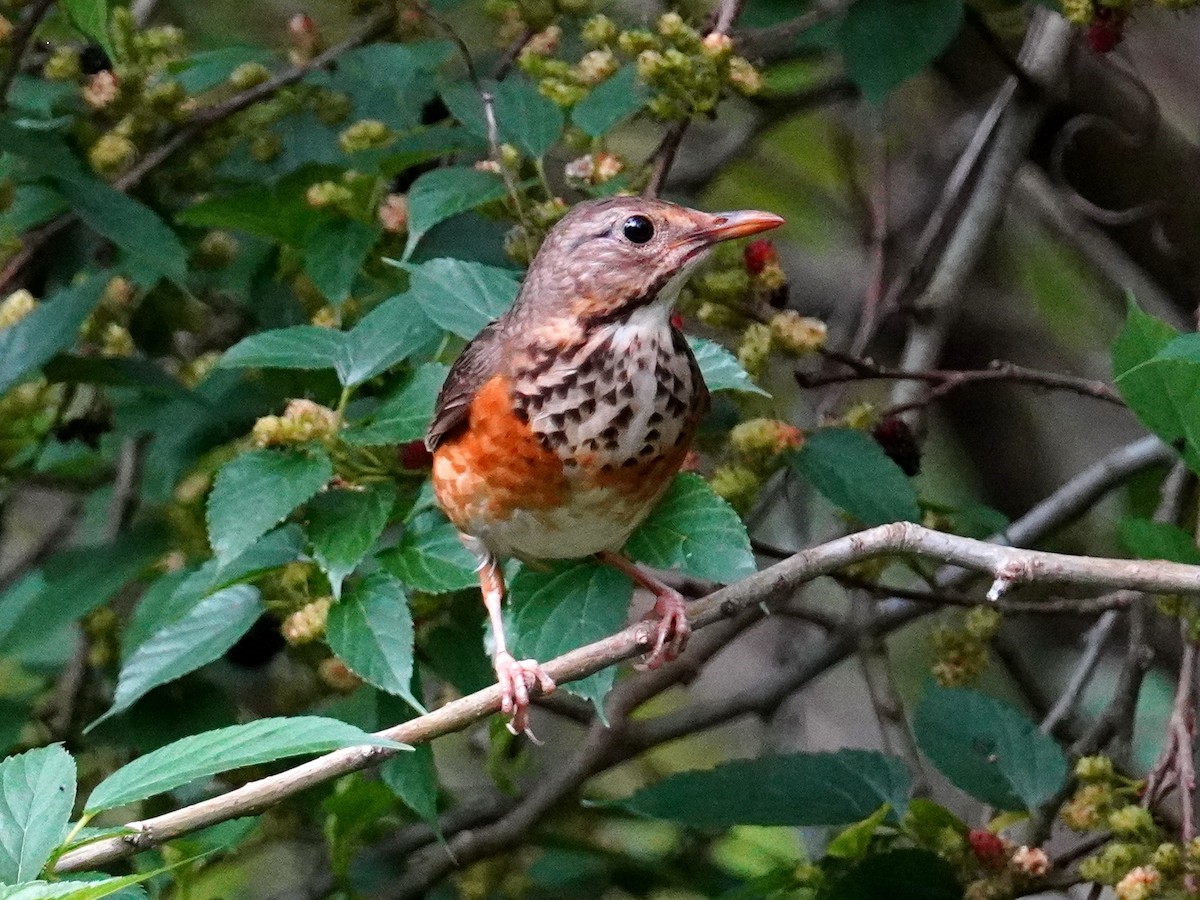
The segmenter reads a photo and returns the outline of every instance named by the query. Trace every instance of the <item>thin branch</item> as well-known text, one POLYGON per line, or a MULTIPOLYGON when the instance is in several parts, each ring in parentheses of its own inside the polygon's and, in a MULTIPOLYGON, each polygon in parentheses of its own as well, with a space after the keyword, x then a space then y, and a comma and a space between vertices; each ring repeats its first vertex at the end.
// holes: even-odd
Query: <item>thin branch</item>
POLYGON ((54 0, 38 0, 25 14, 19 24, 14 30, 9 39, 9 63, 0 74, 0 112, 7 110, 9 92, 20 70, 26 50, 37 28, 53 6, 54 0))
MULTIPOLYGON (((129 192, 184 148, 193 147, 204 132, 237 113, 273 95, 280 90, 299 81, 312 72, 327 68, 346 52, 362 45, 387 32, 394 18, 393 12, 389 10, 374 15, 349 37, 302 65, 292 67, 260 84, 212 106, 200 108, 192 114, 188 121, 138 161, 113 184, 121 192, 129 192)), ((0 274, 0 294, 9 291, 18 277, 42 249, 57 235, 78 221, 75 213, 65 213, 24 236, 21 249, 10 259, 0 274)))
MULTIPOLYGON (((850 372, 795 373, 794 377, 802 388, 811 389, 833 384, 871 380, 916 381, 934 385, 928 399, 939 398, 966 385, 982 382, 1010 382, 1027 384, 1051 390, 1067 391, 1121 406, 1125 405, 1119 393, 1110 385, 1102 381, 1025 367, 1008 361, 994 360, 985 369, 969 370, 948 370, 938 369, 912 370, 879 365, 871 359, 829 350, 824 356, 849 368, 850 372)), ((899 407, 891 409, 894 415, 899 407)))
MULTIPOLYGON (((789 598, 800 585, 856 562, 898 554, 913 554, 988 574, 997 582, 1063 583, 1098 589, 1123 589, 1200 596, 1200 567, 1161 561, 1151 562, 1072 556, 1041 551, 1021 550, 930 530, 911 523, 896 523, 874 528, 814 547, 693 603, 689 618, 694 630, 733 617, 749 606, 789 598)), ((74 871, 94 867, 221 821, 258 812, 299 791, 378 762, 394 754, 385 748, 367 747, 337 751, 278 774, 245 785, 227 793, 160 816, 129 824, 132 833, 92 843, 67 853, 59 861, 55 871, 74 871)), ((652 624, 642 621, 611 636, 547 662, 543 667, 556 683, 565 684, 647 651, 654 641, 652 624)), ((379 734, 404 743, 422 743, 463 728, 500 709, 500 688, 495 685, 379 734)))
MULTIPOLYGON (((1196 682, 1198 671, 1198 655, 1196 642, 1188 638, 1186 623, 1180 622, 1180 631, 1183 643, 1183 655, 1173 704, 1167 727, 1166 742, 1158 758, 1148 774, 1142 802, 1147 808, 1159 804, 1173 788, 1178 790, 1181 813, 1180 837, 1183 844, 1187 844, 1196 836, 1195 813, 1195 793, 1194 734, 1196 722, 1196 682)), ((1189 893, 1195 893, 1195 883, 1189 886, 1189 893)))
POLYGON ((883 109, 870 108, 870 134, 869 132, 871 185, 869 200, 871 226, 870 235, 870 275, 858 326, 850 347, 850 354, 861 357, 873 337, 878 327, 883 299, 889 234, 889 161, 883 109))
MULTIPOLYGON (((1087 633, 1084 649, 1063 692, 1040 723, 1039 730, 1044 734, 1049 735, 1072 714, 1081 697, 1095 674, 1105 646, 1119 619, 1119 613, 1115 608, 1106 611, 1087 633)), ((1121 592, 1122 597, 1137 597, 1132 595, 1121 592)))
POLYGON ((956 606, 969 608, 979 606, 985 606, 997 609, 1007 614, 1058 615, 1076 615, 1089 616, 1128 608, 1136 596, 1128 592, 1117 592, 1094 598, 1068 598, 1031 601, 1018 601, 1003 599, 991 600, 943 590, 932 591, 890 586, 838 574, 834 576, 835 580, 849 588, 863 590, 880 597, 894 597, 937 606, 956 606))
MULTIPOLYGON (((653 198, 659 196, 664 187, 671 167, 690 123, 690 119, 685 119, 670 126, 648 161, 651 168, 651 173, 648 181, 642 192, 643 196, 653 198)), ((746 0, 721 0, 715 15, 713 25, 705 34, 728 34, 745 4, 746 0)))
POLYGON ((58 516, 45 531, 20 558, 12 562, 5 571, 0 572, 0 594, 9 588, 32 569, 46 560, 70 535, 75 527, 82 509, 82 499, 76 495, 70 498, 58 516))
POLYGON ((780 24, 762 28, 741 30, 734 34, 736 48, 742 55, 765 62, 775 61, 791 53, 798 40, 813 29, 842 14, 852 5, 852 0, 824 0, 806 12, 780 24))

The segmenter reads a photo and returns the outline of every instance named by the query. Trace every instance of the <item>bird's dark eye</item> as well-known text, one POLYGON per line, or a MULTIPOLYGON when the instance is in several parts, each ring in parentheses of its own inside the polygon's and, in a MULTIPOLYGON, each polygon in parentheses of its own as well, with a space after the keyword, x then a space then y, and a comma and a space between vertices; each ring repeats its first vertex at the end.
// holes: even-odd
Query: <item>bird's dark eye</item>
POLYGON ((643 244, 649 241, 654 235, 654 225, 647 217, 640 215, 633 215, 626 219, 622 228, 624 236, 634 244, 643 244))

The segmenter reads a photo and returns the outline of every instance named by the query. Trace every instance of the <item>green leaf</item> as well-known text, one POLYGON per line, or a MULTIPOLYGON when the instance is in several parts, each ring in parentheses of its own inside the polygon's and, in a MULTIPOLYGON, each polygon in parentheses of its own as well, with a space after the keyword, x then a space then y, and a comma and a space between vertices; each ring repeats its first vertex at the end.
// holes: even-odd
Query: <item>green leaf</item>
POLYGON ((380 775, 383 781, 404 804, 423 820, 437 827, 437 808, 438 786, 437 775, 431 746, 427 743, 418 745, 414 748, 415 752, 396 755, 386 761, 380 768, 380 775))
POLYGON ((844 859, 858 859, 865 855, 877 830, 891 814, 891 805, 884 804, 870 816, 850 826, 830 840, 826 848, 827 855, 844 859))
POLYGON ((1193 536, 1176 526, 1145 519, 1124 519, 1120 524, 1120 534, 1122 543, 1128 551, 1140 558, 1151 560, 1164 560, 1200 566, 1200 551, 1193 536))
POLYGON ((951 865, 930 850, 911 848, 898 848, 868 856, 834 882, 828 892, 828 900, 872 900, 885 897, 889 900, 962 900, 963 893, 951 865))
POLYGON ((87 226, 112 242, 130 257, 155 275, 164 277, 183 287, 187 273, 187 251, 173 230, 149 207, 103 182, 93 179, 60 179, 56 186, 87 226))
POLYGON ((411 589, 428 593, 439 594, 471 587, 477 584, 476 561, 459 539, 457 530, 439 510, 430 510, 418 514, 409 522, 399 544, 379 557, 380 564, 411 589))
POLYGON ((219 363, 222 367, 231 368, 257 367, 313 370, 326 368, 335 369, 341 366, 346 334, 332 329, 308 325, 301 325, 265 331, 244 338, 224 353, 219 363))
POLYGON ((210 540, 219 563, 229 562, 282 520, 298 506, 314 496, 333 476, 332 463, 324 450, 313 448, 307 451, 300 450, 286 451, 260 450, 243 453, 218 470, 207 504, 207 518, 210 540))
POLYGON ((847 10, 837 37, 848 74, 869 101, 879 103, 897 86, 922 70, 945 50, 961 28, 964 14, 963 0, 858 0, 847 10))
POLYGON ((306 235, 304 250, 304 270, 315 285, 330 302, 337 306, 348 299, 355 280, 381 233, 379 228, 351 219, 331 219, 316 226, 306 235))
POLYGON ((85 811, 92 814, 171 791, 195 780, 245 766, 258 765, 293 756, 322 753, 347 747, 371 746, 401 749, 407 746, 375 736, 338 720, 314 716, 267 718, 206 732, 181 739, 132 761, 102 781, 92 792, 85 811))
POLYGON ((73 759, 58 743, 9 757, 0 762, 0 883, 15 883, 35 879, 64 835, 74 802, 76 787, 76 767, 73 759))
POLYGON ((409 258, 422 237, 434 226, 452 217, 504 196, 505 190, 504 184, 497 176, 468 167, 446 167, 423 173, 410 187, 408 195, 409 210, 408 237, 404 255, 405 259, 409 258))
POLYGON ((875 441, 860 431, 842 428, 823 428, 809 435, 800 450, 790 455, 791 465, 809 480, 818 491, 834 504, 868 526, 900 521, 919 521, 921 516, 915 491, 907 477, 897 464, 888 457, 875 441))
POLYGON ((657 568, 676 569, 693 576, 724 582, 730 582, 755 572, 756 568, 746 527, 734 509, 714 492, 704 479, 694 474, 685 473, 677 476, 656 508, 628 540, 625 550, 628 555, 657 568))
MULTIPOLYGON (((484 89, 491 90, 499 140, 514 145, 532 158, 542 157, 560 136, 565 123, 563 114, 556 104, 541 95, 533 84, 520 75, 498 82, 491 80, 483 82, 484 89)), ((452 115, 470 132, 485 141, 489 138, 482 97, 472 84, 460 82, 443 88, 442 96, 452 115)))
POLYGON ((508 309, 517 295, 519 283, 510 271, 473 262, 440 257, 419 265, 405 265, 411 276, 409 297, 418 304, 428 318, 438 326, 468 340, 508 309))
POLYGON ((334 598, 340 598, 342 583, 368 553, 384 530, 396 498, 396 486, 392 483, 378 483, 361 490, 331 490, 320 495, 309 505, 306 531, 313 548, 313 557, 328 577, 334 598))
POLYGON ((360 446, 373 446, 405 443, 422 439, 432 418, 437 396, 448 373, 448 367, 437 363, 426 363, 418 368, 405 385, 382 402, 366 421, 358 423, 342 432, 344 442, 360 446))
POLYGON ((1146 314, 1130 302, 1125 326, 1113 345, 1113 371, 1115 383, 1123 398, 1144 426, 1169 444, 1185 437, 1194 455, 1200 450, 1200 353, 1196 352, 1195 335, 1180 336, 1171 326, 1146 314))
POLYGON ((649 786, 613 805, 639 815, 670 820, 701 827, 726 827, 734 825, 823 826, 848 824, 860 821, 885 804, 896 810, 905 809, 911 778, 900 760, 874 751, 846 749, 831 753, 800 753, 726 762, 706 771, 681 772, 649 786))
POLYGON ((573 108, 571 117, 574 125, 593 138, 601 137, 626 118, 641 110, 649 99, 649 89, 638 79, 635 65, 626 65, 607 80, 596 87, 573 108))
POLYGON ((145 891, 133 886, 159 873, 153 871, 134 875, 99 879, 94 881, 77 880, 52 882, 38 881, 9 886, 0 886, 0 900, 94 900, 120 893, 118 900, 132 900, 146 897, 145 891))
POLYGON ((505 142, 513 144, 529 156, 536 159, 544 155, 554 144, 563 131, 565 120, 561 109, 552 101, 540 94, 536 86, 522 76, 518 75, 507 78, 494 87, 494 107, 498 128, 505 142))
POLYGON ((710 391, 732 390, 756 394, 767 397, 772 396, 754 383, 733 354, 715 341, 688 336, 687 340, 701 370, 705 383, 710 391))
POLYGON ((1034 723, 1013 708, 973 690, 943 688, 930 684, 914 715, 914 733, 921 750, 954 785, 985 803, 1006 810, 1034 809, 1047 800, 1061 787, 1068 773, 1067 761, 1060 747, 1051 737, 1041 734, 1034 723))
POLYGON ((363 383, 422 349, 432 355, 444 336, 441 330, 429 320, 406 293, 384 301, 361 320, 348 335, 342 363, 338 371, 343 384, 353 386, 363 383))
POLYGON ((404 699, 417 709, 423 711, 421 703, 412 693, 414 629, 407 596, 401 583, 386 573, 377 572, 366 577, 351 588, 345 597, 330 609, 325 632, 329 646, 354 673, 373 686, 404 699))
MULTIPOLYGON (((549 571, 537 571, 525 566, 512 581, 510 598, 505 617, 507 635, 517 659, 528 657, 545 661, 614 633, 625 625, 633 586, 627 576, 610 568, 587 561, 560 565, 549 571)), ((601 715, 603 701, 613 683, 616 671, 610 667, 566 686, 567 690, 592 702, 601 715)))
POLYGON ((263 612, 258 589, 246 585, 237 585, 212 594, 141 643, 127 658, 121 668, 112 707, 88 727, 93 728, 101 722, 127 709, 153 688, 183 676, 219 658, 243 636, 263 612))
POLYGON ((328 170, 315 170, 307 166, 271 186, 257 185, 206 199, 176 215, 179 222, 196 227, 237 230, 271 239, 291 246, 302 247, 307 233, 329 217, 327 212, 312 208, 306 201, 304 192, 328 170))
POLYGON ((109 37, 107 26, 108 15, 107 0, 63 0, 63 5, 76 28, 99 44, 111 58, 116 56, 109 37))
POLYGON ((39 305, 27 316, 15 324, 0 329, 0 394, 4 393, 45 364, 60 350, 74 343, 80 326, 98 303, 106 283, 107 279, 97 276, 58 292, 39 305))

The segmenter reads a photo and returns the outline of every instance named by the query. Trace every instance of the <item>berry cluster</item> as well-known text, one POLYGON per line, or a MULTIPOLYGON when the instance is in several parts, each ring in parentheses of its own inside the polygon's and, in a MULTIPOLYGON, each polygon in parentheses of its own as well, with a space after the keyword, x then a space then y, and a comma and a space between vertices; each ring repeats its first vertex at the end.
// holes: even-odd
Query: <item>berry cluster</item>
POLYGON ((989 662, 988 644, 999 628, 1002 618, 998 610, 988 606, 976 606, 969 610, 957 627, 940 626, 934 632, 932 638, 935 657, 932 673, 940 684, 947 687, 964 686, 975 682, 983 673, 989 662))
POLYGON ((1172 10, 1182 10, 1196 6, 1200 0, 1059 0, 1064 14, 1070 20, 1087 28, 1087 36, 1090 47, 1095 53, 1109 53, 1123 40, 1126 24, 1138 6, 1155 6, 1172 10))

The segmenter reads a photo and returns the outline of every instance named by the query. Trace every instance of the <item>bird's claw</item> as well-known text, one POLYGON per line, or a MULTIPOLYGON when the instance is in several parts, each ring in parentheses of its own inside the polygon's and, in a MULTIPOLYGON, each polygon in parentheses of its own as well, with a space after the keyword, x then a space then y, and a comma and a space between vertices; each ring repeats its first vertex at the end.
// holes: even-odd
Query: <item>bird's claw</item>
POLYGON ((654 647, 644 661, 644 667, 653 670, 677 658, 685 650, 691 631, 684 599, 677 591, 659 593, 651 613, 647 618, 657 618, 654 647))
POLYGON ((496 654, 493 661, 498 681, 502 691, 502 713, 510 718, 507 728, 514 735, 523 733, 533 739, 529 724, 530 691, 537 685, 544 696, 555 690, 556 684, 535 659, 517 660, 506 651, 496 654))

